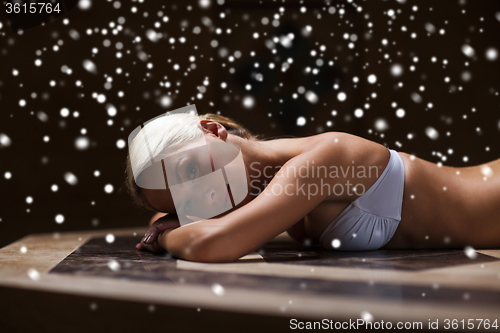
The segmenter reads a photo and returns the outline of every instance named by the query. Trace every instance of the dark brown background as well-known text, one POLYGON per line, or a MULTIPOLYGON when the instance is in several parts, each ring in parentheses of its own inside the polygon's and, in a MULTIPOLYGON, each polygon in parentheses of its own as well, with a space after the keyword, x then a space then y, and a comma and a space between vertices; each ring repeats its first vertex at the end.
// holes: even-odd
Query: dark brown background
POLYGON ((254 132, 266 137, 285 135, 307 136, 326 131, 346 131, 435 162, 442 160, 435 152, 447 155, 446 165, 465 166, 483 163, 500 157, 499 140, 499 60, 487 61, 485 51, 491 46, 500 51, 500 1, 485 0, 401 1, 353 1, 306 1, 306 13, 301 13, 301 1, 245 1, 227 0, 221 5, 212 0, 209 8, 201 8, 197 1, 146 1, 142 3, 121 0, 119 8, 114 8, 115 2, 93 1, 90 10, 74 9, 61 18, 19 34, 11 33, 6 15, 0 16, 3 27, 0 31, 0 133, 8 135, 13 144, 0 148, 0 246, 4 246, 30 233, 109 228, 146 225, 152 213, 134 206, 123 187, 127 148, 117 149, 116 140, 123 139, 139 124, 164 112, 195 103, 199 113, 220 112, 241 122, 254 132), (277 45, 274 55, 266 45, 265 40, 291 32, 296 36, 290 49, 277 45), (83 151, 77 150, 74 143, 82 128, 86 128, 91 147, 83 151), (318 94, 318 102, 313 104, 296 91, 301 86, 318 94), (383 117, 390 126, 382 135, 374 129, 374 121, 383 117), (145 37, 148 28, 163 33, 163 38, 155 44, 145 37), (404 74, 398 79, 389 73, 393 62, 404 66, 404 74), (87 58, 96 64, 97 74, 88 73, 81 64, 87 58), (424 134, 426 126, 433 126, 441 135, 433 141, 424 134), (68 170, 77 176, 79 182, 73 187, 63 179, 68 170), (113 34, 110 22, 117 24, 119 16, 125 18, 122 31, 113 34), (476 50, 473 58, 466 57, 461 50, 466 43, 476 50), (256 105, 249 109, 242 106, 244 96, 253 96, 256 105), (165 109, 158 102, 163 95, 170 95, 173 103, 165 109), (349 48, 344 33, 358 35, 353 48, 349 48), (109 102, 119 110, 116 116, 109 117, 105 108, 109 102), (294 60, 287 72, 281 72, 281 64, 289 58, 294 60), (106 103, 99 104, 92 93, 106 94, 106 103), (36 115, 40 110, 48 115, 48 121, 42 123, 36 115), (308 119, 304 127, 295 126, 299 115, 308 119), (338 102, 337 95, 340 90, 347 94, 346 102, 338 102), (71 111, 70 117, 62 118, 59 111, 65 107, 71 111), (395 117, 397 107, 406 110, 405 118, 395 117), (80 38, 75 40, 68 35, 71 28, 79 32, 80 38), (438 31, 428 34, 425 23, 432 23, 438 31), (113 78, 111 90, 105 89, 106 75, 113 78), (423 98, 421 103, 414 102, 410 95, 416 92, 423 98), (364 108, 363 118, 353 117, 356 108, 364 108), (367 78, 371 73, 377 76, 377 84, 369 84, 367 78), (307 24, 313 28, 307 38, 301 32, 307 24), (462 79, 463 71, 469 71, 472 79, 466 83, 462 79), (116 59, 118 41, 122 43, 122 58, 116 59), (56 214, 65 215, 64 224, 55 223, 56 214), (105 184, 112 184, 115 190, 109 195, 104 190, 105 184), (61 72, 63 64, 72 69, 71 76, 61 72), (276 13, 280 16, 278 28, 271 25, 276 13), (150 58, 143 62, 137 55, 141 50, 150 58), (319 74, 305 73, 307 67, 319 69, 319 74), (252 77, 257 72, 263 75, 263 82, 257 81, 252 77), (241 58, 227 59, 236 51, 241 51, 241 58), (170 19, 164 23, 158 15, 159 10, 170 19), (389 8, 396 12, 394 20, 387 15, 389 8), (328 13, 329 5, 337 7, 334 15, 328 13), (192 34, 195 26, 201 27, 201 34, 192 34), (42 59, 42 67, 34 66, 35 59, 42 59), (5 179, 4 172, 12 172, 12 179, 5 179), (50 190, 54 183, 60 188, 56 193, 50 190), (325 63, 319 67, 315 63, 320 57, 325 63), (31 205, 26 202, 28 195, 35 199, 31 205), (86 29, 100 29, 88 36, 86 29), (197 98, 201 85, 207 90, 197 98), (18 105, 21 99, 28 101, 25 107, 18 105), (53 46, 60 41, 59 51, 53 51, 53 46), (266 26, 261 23, 263 17, 270 19, 266 26), (390 42, 385 47, 381 42, 385 37, 390 42), (107 38, 111 44, 108 48, 102 44, 107 38), (160 86, 160 82, 170 82, 170 87, 160 86), (212 40, 218 40, 217 48, 210 45, 212 40), (181 35, 187 39, 185 43, 178 42, 181 35), (14 68, 20 72, 18 76, 11 75, 14 68), (407 138, 408 133, 415 133, 412 141, 407 138), (252 38, 254 31, 259 33, 259 39, 252 38), (79 112, 79 118, 72 117, 74 110, 79 112), (100 171, 100 177, 93 176, 95 169, 100 171), (252 85, 250 92, 245 89, 246 83, 252 85), (223 47, 229 55, 220 56, 223 47), (173 64, 179 64, 180 70, 173 70, 173 64), (107 126, 108 118, 113 120, 113 126, 107 126), (133 6, 138 8, 137 14, 130 11, 133 6), (338 15, 341 8, 346 9, 343 16, 338 15), (115 73, 118 66, 123 70, 122 74, 115 73), (78 79, 84 87, 75 86, 78 79), (213 23, 206 26, 206 17, 213 23), (269 69, 270 61, 277 66, 269 69), (140 35, 141 42, 133 42, 140 35), (49 142, 42 141, 47 134, 49 142))
MULTIPOLYGON (((197 1, 148 0, 144 2, 120 1, 120 8, 114 8, 116 1, 93 0, 90 10, 75 9, 58 19, 20 34, 12 34, 5 14, 0 10, 0 130, 12 140, 10 147, 0 147, 0 248, 30 233, 145 226, 152 213, 134 206, 123 188, 126 149, 117 149, 116 140, 123 139, 139 124, 166 111, 194 103, 200 113, 218 111, 241 122, 253 131, 267 137, 286 135, 306 136, 325 131, 343 131, 355 134, 435 162, 441 161, 435 152, 447 155, 446 165, 469 166, 499 158, 499 60, 491 62, 485 59, 485 49, 492 47, 500 51, 500 0, 459 0, 355 1, 361 12, 349 1, 305 1, 306 13, 301 12, 301 1, 259 1, 227 0, 221 5, 212 0, 209 8, 201 9, 197 1), (278 46, 274 55, 265 44, 265 40, 291 32, 297 36, 289 50, 278 46), (86 151, 76 150, 74 143, 82 128, 87 129, 90 146, 86 151), (312 104, 299 94, 295 100, 292 96, 301 86, 318 94, 318 103, 312 104), (373 131, 374 121, 383 117, 391 127, 382 135, 373 131), (144 36, 149 28, 164 34, 159 42, 153 43, 144 36), (397 79, 389 74, 393 62, 404 66, 404 75, 397 79), (230 62, 219 54, 223 47, 231 54, 239 50, 243 56, 230 62), (108 23, 117 23, 119 17, 125 18, 122 31, 113 36, 108 23), (99 71, 95 75, 86 71, 81 64, 86 59, 92 59, 99 71), (440 134, 439 140, 431 140, 424 134, 427 126, 435 127, 440 134), (325 60, 317 75, 303 72, 306 67, 315 68, 318 57, 325 60), (64 173, 69 171, 77 176, 79 183, 73 186, 65 182, 64 173), (476 50, 476 57, 468 58, 460 50, 465 43, 476 50), (167 109, 160 106, 159 97, 170 94, 173 101, 167 109), (250 109, 242 107, 242 98, 252 95, 256 105, 250 109), (365 108, 365 102, 370 106, 361 119, 353 117, 354 109, 365 108), (354 49, 349 48, 344 33, 357 35, 354 49), (110 118, 105 110, 108 102, 119 110, 116 116, 110 118), (294 60, 287 73, 280 72, 281 64, 290 57, 294 60), (107 95, 107 103, 99 104, 92 96, 93 92, 107 95), (280 6, 284 9, 278 28, 272 26, 273 15, 280 13, 280 6), (79 111, 79 117, 61 117, 60 110, 79 111), (116 59, 116 42, 123 42, 122 59, 116 59), (206 77, 209 83, 201 99, 196 97, 206 77), (86 29, 108 29, 107 36, 100 33, 86 34, 86 29), (190 55, 196 56, 196 68, 187 71, 190 55), (397 118, 394 111, 401 106, 406 112, 404 119, 397 118), (432 23, 438 31, 430 35, 425 28, 425 23, 432 23), (302 36, 301 31, 307 24, 313 28, 309 37, 302 36), (337 100, 337 91, 344 91, 348 97, 344 103, 337 100), (422 103, 415 103, 410 96, 416 91, 422 96, 422 103), (47 122, 40 121, 36 115, 40 110, 49 116, 47 122), (296 127, 299 115, 307 118, 306 126, 296 127), (68 35, 71 29, 78 31, 81 37, 76 41, 68 35), (112 88, 105 90, 106 75, 113 77, 112 88), (473 78, 465 83, 461 77, 467 69, 473 78), (138 58, 140 50, 150 56, 146 63, 138 58), (377 75, 377 84, 366 82, 369 74, 377 75), (165 24, 157 15, 159 10, 170 18, 165 24), (105 184, 112 184, 115 190, 109 195, 104 190, 105 184), (261 83, 252 78, 257 71, 265 77, 261 83), (55 223, 57 213, 65 216, 64 224, 55 223), (71 76, 61 72, 63 64, 72 69, 71 76), (396 11, 396 19, 386 16, 389 9, 396 11), (327 13, 330 5, 337 7, 334 15, 327 13), (59 40, 63 43, 55 53, 52 48, 59 40), (202 29, 199 35, 191 33, 196 25, 202 29), (261 23, 263 16, 271 20, 266 26, 261 23), (216 49, 209 45, 212 40, 219 41, 216 49), (12 172, 12 179, 5 179, 4 172, 12 172), (29 195, 35 200, 31 205, 25 202, 29 195), (208 26, 201 22, 204 17, 212 21, 208 26), (42 59, 40 68, 34 65, 35 59, 42 59), (102 44, 107 38, 112 43, 108 48, 102 44), (25 107, 18 106, 21 99, 28 101, 25 107), (60 186, 56 193, 50 189, 53 184, 60 186), (132 5, 138 8, 137 14, 130 13, 132 5), (326 52, 320 52, 319 45, 326 45, 326 52), (180 71, 173 70, 173 64, 180 64, 180 71), (159 85, 167 81, 172 85, 167 88, 159 85), (380 42, 385 38, 390 42, 386 47, 380 42), (244 90, 247 83, 252 85, 252 91, 244 90), (338 16, 341 8, 346 9, 343 17, 338 16), (414 139, 408 140, 407 133, 414 133, 414 139), (258 40, 251 37, 255 31, 259 33, 258 40), (187 39, 185 43, 178 42, 181 35, 187 39), (122 68, 123 74, 116 74, 116 67, 122 68), (124 91, 124 98, 118 98, 118 91, 124 91), (276 65, 275 70, 268 67, 270 61, 276 65), (45 135, 50 137, 48 144, 42 140, 45 135), (95 169, 100 171, 100 177, 93 176, 95 169), (13 77, 12 70, 17 69, 20 74, 13 77), (154 28, 155 22, 162 22, 160 28, 154 28), (100 50, 92 57, 93 47, 100 50), (84 87, 75 87, 78 79, 84 87), (142 42, 132 42, 139 35, 142 42), (155 66, 147 69, 148 61, 155 66), (416 71, 408 70, 413 63, 416 71), (311 57, 313 48, 318 54, 311 57)), ((82 331, 132 332, 156 330, 183 331, 288 331, 288 318, 274 318, 213 311, 161 306, 151 313, 147 304, 0 288, 0 328, 10 332, 43 331, 53 332, 82 331), (98 311, 89 310, 93 303, 98 304, 98 311)))

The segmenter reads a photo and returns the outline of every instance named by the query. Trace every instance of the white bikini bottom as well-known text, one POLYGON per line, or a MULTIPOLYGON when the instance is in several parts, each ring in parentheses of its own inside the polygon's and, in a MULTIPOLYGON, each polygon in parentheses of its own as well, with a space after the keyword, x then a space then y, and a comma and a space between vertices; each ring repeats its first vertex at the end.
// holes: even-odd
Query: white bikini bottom
POLYGON ((326 228, 318 239, 324 248, 345 251, 373 250, 378 249, 387 244, 394 234, 401 219, 401 212, 404 184, 404 162, 396 150, 389 149, 391 155, 387 166, 375 183, 363 194, 347 206, 326 228))

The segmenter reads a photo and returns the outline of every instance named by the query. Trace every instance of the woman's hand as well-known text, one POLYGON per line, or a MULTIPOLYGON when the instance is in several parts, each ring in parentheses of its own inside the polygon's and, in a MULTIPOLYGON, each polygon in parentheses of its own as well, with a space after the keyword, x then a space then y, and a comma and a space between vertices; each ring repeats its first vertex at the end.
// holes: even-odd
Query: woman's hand
MULTIPOLYGON (((165 234, 181 226, 175 214, 169 214, 160 218, 150 225, 143 238, 140 243, 136 245, 136 249, 143 250, 147 250, 152 252, 157 253, 165 252, 166 248, 166 244, 162 245, 159 241, 159 235, 165 236, 165 234)), ((162 239, 166 239, 163 236, 162 239)))
MULTIPOLYGON (((140 240, 142 241, 136 245, 136 249, 141 250, 146 250, 155 253, 161 253, 165 252, 165 250, 160 244, 158 238, 156 238, 152 243, 148 244, 149 243, 144 243, 144 240, 140 240)), ((162 233, 159 234, 162 235, 162 233)))

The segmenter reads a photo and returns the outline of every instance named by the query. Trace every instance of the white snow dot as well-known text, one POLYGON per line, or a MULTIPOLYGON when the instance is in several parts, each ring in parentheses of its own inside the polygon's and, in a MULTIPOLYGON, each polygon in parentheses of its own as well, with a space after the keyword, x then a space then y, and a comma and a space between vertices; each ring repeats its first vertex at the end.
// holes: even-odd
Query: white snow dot
POLYGON ((65 117, 69 116, 70 113, 68 109, 66 108, 62 108, 60 111, 60 115, 63 117, 65 117))
POLYGON ((105 102, 106 100, 106 96, 103 94, 99 94, 97 98, 98 103, 102 103, 101 104, 105 102))
POLYGON ((399 118, 403 118, 405 115, 405 110, 400 108, 396 111, 396 116, 399 118))
POLYGON ((354 116, 358 118, 359 118, 363 117, 364 113, 364 111, 363 110, 358 108, 358 110, 357 108, 354 112, 354 116))
POLYGON ((464 249, 464 251, 467 257, 469 257, 471 259, 475 259, 477 257, 477 253, 474 248, 473 248, 470 246, 466 246, 464 249))
POLYGON ((486 51, 486 58, 490 61, 495 61, 498 57, 498 51, 494 48, 488 48, 486 51))
POLYGON ((124 145, 126 145, 124 140, 122 139, 118 139, 120 140, 117 140, 116 144, 117 148, 122 149, 126 146, 124 145))
POLYGON ((338 100, 341 101, 345 101, 347 96, 346 95, 344 92, 339 92, 337 96, 338 100))
POLYGON ((107 112, 110 117, 116 116, 117 112, 116 108, 112 105, 111 104, 107 106, 107 112))
POLYGON ((469 45, 463 45, 462 48, 462 52, 468 57, 473 57, 475 54, 475 52, 473 48, 469 45))
POLYGON ((373 321, 374 318, 373 317, 369 312, 365 311, 361 312, 361 318, 367 322, 369 322, 373 321))
POLYGON ((92 4, 92 0, 80 0, 78 3, 78 5, 79 9, 84 10, 89 10, 92 4))
POLYGON ((377 77, 373 74, 372 74, 368 76, 368 82, 371 84, 373 84, 377 82, 377 77))
POLYGON ((81 150, 86 150, 89 146, 89 140, 87 137, 81 136, 82 137, 78 137, 75 141, 75 145, 76 149, 81 150))
POLYGON ((115 236, 112 234, 107 234, 105 238, 106 242, 109 243, 113 243, 115 239, 115 236))
POLYGON ((87 59, 83 61, 83 65, 84 69, 85 69, 89 72, 95 74, 97 73, 97 70, 95 64, 90 60, 87 59))
POLYGON ((159 39, 160 38, 160 34, 156 33, 154 30, 150 29, 149 28, 146 32, 146 36, 149 40, 153 42, 157 42, 159 39))
POLYGON ((165 108, 170 106, 172 104, 172 100, 171 97, 164 95, 166 96, 162 96, 162 99, 161 97, 160 102, 161 106, 165 108))
POLYGON ((36 281, 40 279, 40 275, 38 271, 36 269, 30 268, 27 273, 27 274, 32 280, 36 281))
POLYGON ((113 271, 119 271, 120 269, 120 265, 117 261, 113 259, 108 261, 108 267, 113 271))
POLYGON ((339 248, 341 244, 340 240, 338 239, 333 239, 333 241, 331 243, 333 248, 339 248))
POLYGON ((26 253, 27 251, 27 250, 26 246, 22 246, 20 249, 21 254, 22 253, 26 253))
POLYGON ((436 30, 435 26, 431 23, 426 23, 425 25, 425 29, 430 33, 435 33, 436 31, 436 30))
POLYGON ((302 117, 298 117, 296 123, 297 126, 304 126, 306 123, 306 118, 301 116, 302 117))
POLYGON ((485 165, 481 167, 481 172, 484 176, 488 177, 492 177, 493 175, 493 170, 487 165, 485 165))
POLYGON ((434 140, 438 139, 439 135, 438 131, 434 128, 429 126, 425 130, 426 135, 433 140, 434 140))
POLYGON ((42 111, 38 111, 36 115, 39 120, 43 122, 47 122, 49 118, 47 114, 42 111))
POLYGON ((247 96, 243 98, 243 106, 246 108, 251 108, 255 105, 255 101, 253 97, 249 96, 247 96))
POLYGON ((35 65, 39 67, 40 66, 42 65, 42 61, 40 59, 36 59, 35 61, 35 65))
POLYGON ((30 196, 29 195, 26 199, 26 203, 31 204, 33 202, 33 198, 30 196))
POLYGON ((57 214, 59 215, 56 215, 55 219, 56 223, 60 224, 64 222, 65 219, 63 215, 61 214, 57 214))
POLYGON ((314 104, 318 102, 318 97, 315 93, 311 91, 307 91, 305 95, 306 99, 311 103, 314 104))
POLYGON ((19 102, 19 106, 22 107, 26 106, 26 101, 23 99, 22 98, 19 102))
POLYGON ((390 127, 389 126, 386 120, 382 118, 380 118, 375 121, 374 125, 376 129, 376 130, 381 132, 386 130, 390 127))
POLYGON ((74 174, 70 172, 66 172, 64 175, 65 180, 71 185, 76 185, 78 181, 77 177, 74 174))
POLYGON ((391 67, 391 73, 394 77, 398 77, 402 75, 403 73, 403 67, 399 64, 393 64, 391 67))
POLYGON ((113 192, 114 188, 113 186, 114 185, 109 184, 105 185, 104 189, 107 194, 108 192, 108 194, 113 192))
POLYGON ((223 295, 225 291, 223 287, 220 284, 216 283, 212 285, 212 290, 215 294, 219 296, 223 295))
POLYGON ((10 136, 9 138, 6 134, 0 133, 0 148, 2 147, 6 147, 10 146, 12 142, 11 141, 10 136))

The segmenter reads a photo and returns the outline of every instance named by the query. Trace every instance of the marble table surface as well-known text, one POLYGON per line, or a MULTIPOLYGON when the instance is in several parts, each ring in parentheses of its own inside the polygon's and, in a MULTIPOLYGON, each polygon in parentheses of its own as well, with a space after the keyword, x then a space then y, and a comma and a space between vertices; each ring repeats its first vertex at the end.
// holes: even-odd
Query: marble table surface
POLYGON ((277 316, 296 316, 319 319, 323 318, 354 319, 367 312, 376 319, 393 320, 427 320, 435 318, 484 318, 497 319, 500 308, 500 250, 478 250, 474 258, 467 257, 463 250, 397 250, 350 252, 327 251, 315 246, 306 247, 293 241, 285 234, 280 235, 255 252, 232 263, 197 263, 173 258, 167 254, 155 254, 135 249, 134 245, 139 241, 146 228, 125 229, 30 235, 0 249, 0 285, 20 288, 105 297, 116 299, 153 302, 163 304, 205 308, 277 316), (112 242, 106 236, 112 234, 112 242))

